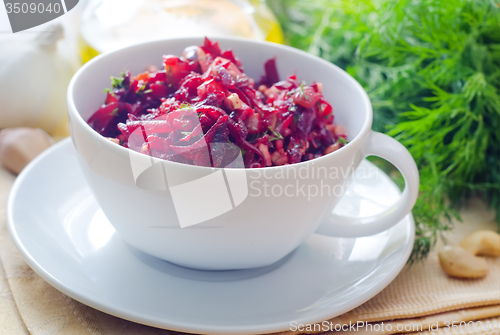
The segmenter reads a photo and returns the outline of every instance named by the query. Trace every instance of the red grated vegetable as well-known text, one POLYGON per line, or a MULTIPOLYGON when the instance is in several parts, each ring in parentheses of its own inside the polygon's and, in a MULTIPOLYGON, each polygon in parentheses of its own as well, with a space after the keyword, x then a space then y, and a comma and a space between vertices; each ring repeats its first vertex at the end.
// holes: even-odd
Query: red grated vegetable
POLYGON ((294 74, 280 82, 275 57, 264 63, 265 74, 258 85, 245 74, 241 63, 231 50, 221 50, 218 43, 205 38, 203 46, 191 46, 185 49, 181 57, 167 55, 163 57, 163 70, 149 65, 148 70, 133 77, 127 70, 117 78, 112 78, 112 87, 106 90, 105 102, 87 121, 98 133, 132 150, 159 158, 189 164, 217 167, 228 166, 241 152, 245 167, 250 168, 291 164, 316 158, 339 149, 347 143, 344 128, 335 124, 331 105, 323 98, 321 83, 304 84, 294 74))

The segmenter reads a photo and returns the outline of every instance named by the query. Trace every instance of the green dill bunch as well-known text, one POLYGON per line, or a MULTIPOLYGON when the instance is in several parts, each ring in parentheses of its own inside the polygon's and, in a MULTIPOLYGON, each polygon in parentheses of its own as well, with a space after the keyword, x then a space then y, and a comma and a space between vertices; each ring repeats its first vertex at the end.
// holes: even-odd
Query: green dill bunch
POLYGON ((432 248, 441 232, 451 228, 451 217, 458 217, 454 209, 471 194, 481 195, 495 210, 499 208, 500 188, 500 16, 499 2, 484 0, 400 0, 360 0, 314 1, 282 0, 271 2, 283 26, 286 38, 290 44, 320 56, 342 67, 362 84, 370 96, 374 109, 374 128, 395 137, 408 148, 419 166, 421 180, 420 195, 413 212, 417 225, 417 236, 412 260, 420 259, 432 248))

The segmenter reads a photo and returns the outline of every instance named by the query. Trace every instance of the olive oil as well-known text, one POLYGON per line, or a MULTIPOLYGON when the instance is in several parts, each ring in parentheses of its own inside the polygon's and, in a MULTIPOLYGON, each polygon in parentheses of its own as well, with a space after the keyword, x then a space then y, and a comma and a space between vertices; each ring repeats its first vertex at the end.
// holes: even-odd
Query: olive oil
POLYGON ((198 36, 206 36, 213 38, 220 36, 235 36, 269 41, 277 43, 283 43, 283 35, 278 22, 263 0, 124 0, 93 0, 85 9, 82 16, 78 45, 82 61, 86 62, 98 54, 136 43, 163 38, 198 36))

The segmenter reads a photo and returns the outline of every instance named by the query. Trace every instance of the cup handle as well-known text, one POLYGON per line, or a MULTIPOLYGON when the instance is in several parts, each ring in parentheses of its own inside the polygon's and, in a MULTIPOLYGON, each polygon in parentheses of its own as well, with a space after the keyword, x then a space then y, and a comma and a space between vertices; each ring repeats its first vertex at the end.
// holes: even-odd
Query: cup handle
POLYGON ((405 187, 400 199, 393 205, 383 212, 372 216, 356 218, 337 215, 332 213, 317 229, 316 233, 323 235, 339 237, 359 237, 372 235, 386 230, 394 225, 404 218, 412 209, 417 199, 419 187, 419 173, 415 162, 412 156, 404 146, 396 140, 389 136, 375 131, 371 131, 361 145, 362 154, 365 157, 372 155, 378 156, 385 159, 391 163, 400 171, 404 178, 405 182, 405 187))

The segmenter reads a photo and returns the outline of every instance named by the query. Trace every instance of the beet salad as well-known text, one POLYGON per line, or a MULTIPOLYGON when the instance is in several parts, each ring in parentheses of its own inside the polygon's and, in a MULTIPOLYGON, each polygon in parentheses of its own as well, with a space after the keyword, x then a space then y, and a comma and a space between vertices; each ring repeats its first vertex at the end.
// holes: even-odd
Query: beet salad
POLYGON ((314 82, 309 85, 298 80, 294 74, 280 82, 274 58, 264 64, 265 75, 257 82, 246 75, 240 61, 231 50, 221 50, 218 43, 205 38, 203 45, 187 47, 181 57, 169 55, 163 56, 163 69, 151 66, 144 72, 134 76, 126 70, 117 78, 111 77, 111 88, 106 90, 105 102, 87 121, 90 126, 103 136, 120 145, 135 151, 158 158, 193 165, 216 167, 225 167, 241 154, 245 168, 253 168, 284 165, 307 161, 335 151, 347 143, 344 129, 339 125, 335 126, 332 107, 323 97, 321 83, 314 82))

